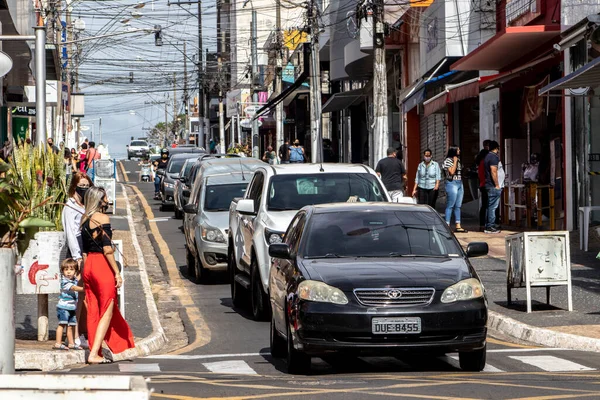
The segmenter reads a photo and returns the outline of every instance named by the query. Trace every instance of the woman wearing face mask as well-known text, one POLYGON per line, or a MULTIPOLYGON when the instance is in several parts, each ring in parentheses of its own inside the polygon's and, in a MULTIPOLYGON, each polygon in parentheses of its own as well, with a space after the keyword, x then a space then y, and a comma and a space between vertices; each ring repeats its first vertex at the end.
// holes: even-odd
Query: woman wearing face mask
POLYGON ((87 322, 88 338, 90 345, 90 353, 87 361, 91 364, 98 364, 111 362, 102 356, 102 343, 105 342, 112 353, 120 353, 135 346, 132 333, 127 323, 119 311, 116 299, 118 289, 123 282, 118 265, 115 260, 112 242, 112 230, 109 218, 105 213, 108 206, 108 199, 103 188, 94 187, 87 192, 85 198, 85 213, 82 219, 81 227, 82 247, 85 263, 83 276, 87 306, 87 322))
MULTIPOLYGON (((80 228, 82 216, 85 212, 84 203, 85 193, 93 184, 87 175, 82 172, 75 172, 72 177, 68 191, 68 199, 62 213, 62 224, 65 232, 67 245, 67 258, 72 258, 79 263, 81 272, 83 259, 82 257, 80 228)), ((77 315, 76 315, 78 323, 81 321, 81 311, 84 307, 85 293, 81 292, 78 298, 77 315)), ((78 324, 75 329, 75 342, 76 346, 80 346, 83 341, 80 337, 78 324)))
POLYGON ((423 161, 419 164, 416 175, 415 186, 412 193, 412 197, 416 197, 418 204, 426 204, 434 208, 436 203, 439 186, 441 178, 441 171, 438 163, 432 159, 432 152, 430 149, 426 149, 423 154, 423 161))

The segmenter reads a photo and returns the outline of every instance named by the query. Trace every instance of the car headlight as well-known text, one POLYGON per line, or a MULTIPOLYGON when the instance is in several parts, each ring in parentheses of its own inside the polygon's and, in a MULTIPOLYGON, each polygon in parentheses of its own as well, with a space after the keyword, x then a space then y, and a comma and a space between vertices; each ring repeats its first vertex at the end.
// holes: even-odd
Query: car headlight
POLYGON ((203 239, 210 242, 225 243, 226 243, 225 237, 223 235, 220 229, 207 226, 203 226, 202 229, 202 239, 203 239))
POLYGON ((279 232, 271 230, 267 228, 266 227, 264 231, 265 235, 265 239, 268 244, 273 244, 282 243, 284 234, 283 232, 279 232))
POLYGON ((174 189, 175 185, 173 183, 169 183, 165 182, 164 185, 165 188, 174 189))
POLYGON ((319 281, 305 280, 300 283, 297 290, 298 295, 301 299, 316 302, 324 302, 344 305, 348 303, 348 300, 344 293, 339 289, 331 286, 319 281))
POLYGON ((483 297, 484 291, 483 286, 479 280, 475 278, 468 278, 470 279, 463 280, 445 289, 441 297, 441 303, 452 303, 458 301, 470 300, 483 297))

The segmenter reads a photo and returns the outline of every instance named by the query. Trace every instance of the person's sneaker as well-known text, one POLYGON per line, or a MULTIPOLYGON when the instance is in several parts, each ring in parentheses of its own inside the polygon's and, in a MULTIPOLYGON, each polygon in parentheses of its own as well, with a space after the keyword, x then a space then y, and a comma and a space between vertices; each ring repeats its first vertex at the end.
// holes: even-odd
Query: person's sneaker
POLYGON ((492 226, 493 227, 487 228, 484 231, 484 233, 489 234, 499 234, 501 231, 492 226))

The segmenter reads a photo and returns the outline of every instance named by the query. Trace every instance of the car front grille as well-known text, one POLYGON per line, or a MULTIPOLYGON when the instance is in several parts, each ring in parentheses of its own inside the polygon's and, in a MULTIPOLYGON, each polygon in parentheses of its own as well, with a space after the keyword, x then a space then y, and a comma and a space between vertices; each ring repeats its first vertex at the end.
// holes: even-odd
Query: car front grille
POLYGON ((354 293, 358 301, 365 306, 386 307, 403 306, 428 305, 432 300, 435 292, 435 288, 379 288, 375 289, 355 289, 354 293))

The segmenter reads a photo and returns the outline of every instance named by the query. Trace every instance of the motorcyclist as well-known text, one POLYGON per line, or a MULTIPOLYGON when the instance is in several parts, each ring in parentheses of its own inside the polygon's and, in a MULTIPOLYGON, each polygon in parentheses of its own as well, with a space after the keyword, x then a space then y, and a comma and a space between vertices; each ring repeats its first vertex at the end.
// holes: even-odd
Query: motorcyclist
MULTIPOLYGON (((161 170, 159 169, 165 170, 167 166, 169 159, 169 151, 167 148, 163 148, 160 153, 161 157, 157 162, 156 171, 161 170)), ((155 191, 154 200, 160 200, 160 185, 161 175, 156 174, 154 181, 155 191)))

